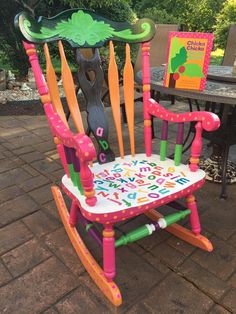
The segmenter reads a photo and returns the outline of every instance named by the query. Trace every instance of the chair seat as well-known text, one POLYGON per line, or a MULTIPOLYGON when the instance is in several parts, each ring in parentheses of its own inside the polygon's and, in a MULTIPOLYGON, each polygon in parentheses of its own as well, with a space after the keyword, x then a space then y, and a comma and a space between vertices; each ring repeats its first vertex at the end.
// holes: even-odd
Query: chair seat
POLYGON ((92 169, 94 174, 94 182, 96 193, 97 201, 96 205, 92 207, 86 204, 84 197, 73 184, 70 178, 65 175, 62 179, 62 184, 66 192, 77 199, 82 211, 87 213, 87 216, 95 215, 97 217, 101 215, 106 216, 110 214, 127 212, 136 214, 152 208, 156 207, 160 204, 166 203, 190 193, 203 185, 205 176, 205 172, 201 170, 194 172, 190 171, 188 165, 182 164, 176 167, 173 160, 167 159, 161 162, 159 155, 153 155, 147 158, 145 154, 138 154, 134 157, 126 155, 124 159, 118 158, 114 161, 106 164, 94 164, 92 169))

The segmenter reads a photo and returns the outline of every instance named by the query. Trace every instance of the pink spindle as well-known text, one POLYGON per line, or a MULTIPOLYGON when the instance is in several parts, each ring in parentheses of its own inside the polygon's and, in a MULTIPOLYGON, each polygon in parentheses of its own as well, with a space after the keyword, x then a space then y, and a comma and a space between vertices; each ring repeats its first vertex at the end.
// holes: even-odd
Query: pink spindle
POLYGON ((148 101, 150 98, 150 64, 149 60, 150 54, 150 43, 148 42, 142 44, 142 73, 143 93, 144 117, 144 140, 146 152, 146 156, 150 156, 152 151, 152 139, 151 120, 151 116, 148 111, 148 101))
POLYGON ((200 234, 201 230, 200 222, 198 213, 197 206, 194 195, 190 195, 186 197, 186 204, 187 208, 191 210, 190 219, 190 223, 192 231, 197 235, 200 234))
POLYGON ((108 281, 112 281, 115 276, 115 246, 114 231, 111 226, 109 227, 105 227, 104 231, 103 232, 103 264, 104 274, 108 281))
POLYGON ((69 216, 69 223, 71 227, 73 227, 77 224, 78 220, 78 207, 75 201, 72 201, 72 203, 69 216))
POLYGON ((197 122, 195 126, 196 132, 196 134, 194 140, 192 144, 191 151, 190 166, 189 164, 190 170, 194 172, 198 170, 199 166, 199 158, 201 153, 202 147, 202 124, 201 122, 197 122))
POLYGON ((48 88, 47 88, 43 74, 39 64, 38 58, 35 46, 34 44, 30 44, 26 42, 23 41, 23 44, 27 54, 29 56, 29 60, 33 71, 36 83, 37 88, 39 92, 40 96, 47 95, 48 93, 48 88))
POLYGON ((86 196, 86 203, 90 206, 95 206, 97 199, 95 196, 95 193, 93 181, 93 175, 91 171, 88 166, 89 163, 80 159, 80 177, 81 183, 83 187, 84 191, 84 195, 86 196))

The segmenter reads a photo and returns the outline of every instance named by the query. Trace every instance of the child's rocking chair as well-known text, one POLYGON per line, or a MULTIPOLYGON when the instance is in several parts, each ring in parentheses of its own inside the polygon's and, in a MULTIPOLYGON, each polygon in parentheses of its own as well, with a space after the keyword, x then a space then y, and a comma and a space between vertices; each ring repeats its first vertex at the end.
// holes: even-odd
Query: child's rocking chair
POLYGON ((37 86, 65 173, 62 179, 62 188, 72 201, 69 214, 59 187, 53 185, 52 192, 62 220, 69 237, 84 266, 94 281, 110 301, 118 307, 122 301, 120 292, 113 280, 115 273, 115 249, 145 237, 160 229, 166 228, 166 230, 191 244, 208 251, 212 251, 212 246, 208 239, 202 236, 196 202, 193 192, 203 186, 205 174, 198 166, 202 143, 201 134, 203 129, 207 131, 217 130, 220 123, 216 115, 206 112, 192 112, 177 114, 166 110, 150 97, 149 42, 155 34, 155 27, 152 21, 146 19, 140 20, 134 25, 112 22, 89 11, 74 8, 49 19, 41 17, 38 21, 23 12, 16 17, 16 25, 23 37, 23 43, 34 73, 37 86), (142 53, 144 132, 145 153, 135 155, 134 124, 134 86, 133 69, 131 64, 129 43, 142 43, 142 53), (120 157, 116 158, 108 141, 108 122, 101 99, 103 76, 98 48, 109 42, 110 56, 108 71, 108 77, 111 105, 119 146, 120 157), (123 146, 118 74, 112 41, 126 42, 126 59, 123 76, 125 104, 131 151, 131 155, 125 155, 123 146), (76 58, 79 66, 78 80, 86 101, 88 128, 92 133, 98 147, 97 154, 92 141, 85 133, 75 92, 74 82, 67 62, 61 40, 67 41, 76 51, 76 58), (61 102, 54 70, 51 61, 47 43, 58 41, 62 67, 61 72, 64 90, 71 115, 78 133, 73 133, 69 128, 61 102), (79 219, 87 231, 103 249, 103 270, 92 257, 75 228, 79 219), (114 224, 141 214, 146 215, 154 221, 116 239, 114 233, 114 224), (181 164, 184 127, 184 122, 196 122, 196 134, 191 149, 190 165, 181 164), (186 209, 164 217, 154 209, 165 204, 175 201, 180 198, 186 198, 186 209), (152 115, 160 119, 161 123, 160 155, 152 154, 152 132, 151 127, 152 115), (168 124, 173 122, 178 125, 175 148, 174 160, 167 159, 168 124), (43 43, 46 60, 46 85, 38 60, 34 43, 43 43), (80 48, 94 48, 94 56, 88 60, 80 53, 80 48), (190 219, 191 231, 175 223, 187 215, 190 219), (95 75, 94 81, 88 80, 88 71, 93 71, 95 75), (102 224, 104 229, 101 235, 96 228, 96 223, 102 224), (97 159, 97 163, 91 164, 97 159))

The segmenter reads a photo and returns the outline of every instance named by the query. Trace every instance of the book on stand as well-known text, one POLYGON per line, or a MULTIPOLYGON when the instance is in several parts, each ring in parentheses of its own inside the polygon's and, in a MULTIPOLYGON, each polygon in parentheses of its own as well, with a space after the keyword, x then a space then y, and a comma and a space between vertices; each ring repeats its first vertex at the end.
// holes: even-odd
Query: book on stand
POLYGON ((205 87, 208 69, 213 42, 214 35, 210 33, 179 32, 170 32, 168 41, 167 60, 165 68, 164 82, 164 86, 172 88, 197 90, 204 90, 205 87))

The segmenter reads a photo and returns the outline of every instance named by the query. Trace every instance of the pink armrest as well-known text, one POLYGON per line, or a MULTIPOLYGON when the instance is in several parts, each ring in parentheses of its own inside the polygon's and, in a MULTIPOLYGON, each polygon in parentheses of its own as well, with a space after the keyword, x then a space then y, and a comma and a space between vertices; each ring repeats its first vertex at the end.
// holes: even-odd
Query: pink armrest
POLYGON ((154 100, 149 98, 148 102, 147 107, 148 105, 148 111, 150 114, 163 120, 166 120, 172 122, 190 122, 192 121, 201 122, 202 124, 203 129, 207 131, 213 131, 218 129, 220 125, 220 120, 218 116, 216 114, 204 111, 189 112, 185 113, 177 114, 167 110, 154 100))
POLYGON ((52 134, 58 138, 62 144, 68 147, 75 148, 79 158, 83 161, 93 161, 96 157, 96 151, 92 141, 87 135, 83 134, 75 134, 69 129, 67 127, 63 122, 60 117, 55 111, 51 103, 47 103, 44 105, 44 109, 51 128, 52 134))

